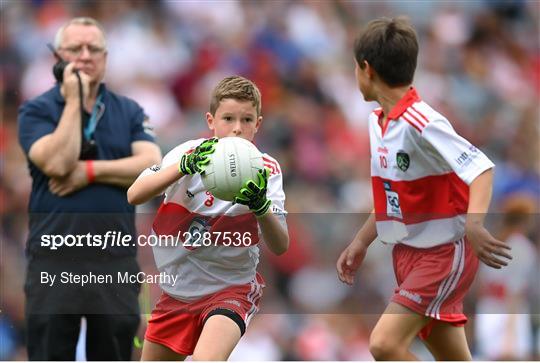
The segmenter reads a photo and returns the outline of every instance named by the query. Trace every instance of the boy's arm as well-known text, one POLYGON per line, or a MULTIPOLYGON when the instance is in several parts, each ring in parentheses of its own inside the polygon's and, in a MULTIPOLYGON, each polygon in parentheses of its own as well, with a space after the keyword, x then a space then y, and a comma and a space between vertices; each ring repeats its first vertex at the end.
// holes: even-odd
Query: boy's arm
POLYGON ((288 250, 289 244, 289 236, 287 231, 280 222, 278 218, 272 212, 268 212, 262 216, 257 218, 258 223, 264 240, 269 248, 274 254, 279 255, 283 254, 288 250))
POLYGON ((478 258, 489 266, 498 269, 508 264, 496 256, 511 258, 505 251, 510 248, 505 244, 495 239, 483 226, 485 215, 488 209, 491 197, 492 188, 493 170, 494 165, 487 156, 455 132, 448 120, 441 118, 431 120, 422 132, 422 138, 428 142, 444 159, 452 169, 469 187, 469 200, 465 230, 466 235, 478 258))
POLYGON ((511 249, 507 244, 494 238, 484 227, 484 221, 489 205, 491 197, 492 189, 493 169, 488 169, 474 179, 469 188, 469 203, 465 228, 466 235, 478 258, 488 266, 499 269, 508 263, 496 256, 504 257, 508 259, 513 259, 506 251, 511 249))
POLYGON ((152 174, 142 175, 131 185, 127 192, 127 198, 129 203, 135 205, 142 204, 159 195, 163 194, 167 187, 180 179, 184 175, 178 171, 178 164, 173 164, 152 174))
POLYGON ((218 140, 214 138, 205 140, 191 152, 187 152, 181 153, 182 157, 178 158, 176 149, 167 154, 163 160, 163 170, 156 166, 145 170, 135 181, 128 190, 127 194, 128 202, 135 205, 142 204, 155 197, 162 194, 169 186, 177 181, 183 176, 202 172, 210 160, 209 157, 215 150, 215 144, 218 140))
POLYGON ((360 229, 353 240, 345 250, 341 254, 336 264, 339 279, 343 282, 352 285, 354 282, 354 277, 357 271, 364 259, 368 248, 372 242, 376 239, 377 235, 375 220, 375 211, 373 210, 364 224, 360 229))
POLYGON ((243 187, 235 198, 234 203, 246 205, 256 216, 263 239, 273 253, 280 255, 287 251, 289 244, 289 239, 288 232, 285 226, 286 224, 281 222, 277 216, 273 214, 270 208, 272 201, 267 197, 270 195, 278 196, 276 200, 278 204, 277 209, 283 208, 284 194, 281 187, 281 179, 275 179, 272 191, 268 191, 270 172, 268 168, 263 168, 257 174, 257 180, 250 180, 245 183, 243 187), (275 191, 279 188, 279 192, 275 191))

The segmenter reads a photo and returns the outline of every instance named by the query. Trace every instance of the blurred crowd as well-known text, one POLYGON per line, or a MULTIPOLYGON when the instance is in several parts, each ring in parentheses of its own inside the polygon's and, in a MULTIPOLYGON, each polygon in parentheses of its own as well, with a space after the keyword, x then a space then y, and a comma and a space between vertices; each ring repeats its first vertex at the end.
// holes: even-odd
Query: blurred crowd
MULTIPOLYGON (((335 261, 371 209, 371 195, 367 117, 376 104, 364 102, 355 82, 352 44, 360 28, 375 17, 406 15, 416 27, 421 45, 415 84, 422 98, 447 117, 458 132, 484 151, 496 164, 491 227, 497 234, 498 216, 506 202, 517 195, 531 202, 534 222, 522 232, 531 240, 529 254, 536 258, 530 284, 526 283, 524 290, 531 309, 540 306, 538 280, 540 175, 539 144, 540 46, 539 37, 540 3, 536 1, 476 1, 442 2, 404 1, 127 1, 55 1, 1 1, 1 66, 0 183, 1 237, 0 262, 0 359, 25 359, 23 336, 26 211, 31 184, 26 161, 17 141, 17 109, 23 101, 38 95, 54 85, 51 69, 55 61, 45 44, 53 41, 56 30, 72 16, 91 16, 101 21, 107 32, 108 66, 105 81, 110 88, 139 102, 151 119, 163 154, 187 139, 210 135, 204 121, 212 88, 224 75, 239 74, 255 81, 262 93, 264 123, 255 140, 258 147, 278 159, 283 170, 292 245, 288 253, 276 259, 263 251, 261 271, 267 282, 262 310, 231 357, 235 360, 371 360, 367 345, 369 333, 393 289, 390 248, 375 243, 353 289, 339 283, 334 270, 335 261)), ((539 311, 516 311, 526 315, 533 332, 524 358, 539 359, 539 311)), ((147 312, 159 294, 158 286, 150 286, 141 297, 143 312, 147 312)), ((140 229, 145 230, 159 200, 140 207, 140 229)), ((152 250, 141 249, 138 257, 143 270, 153 270, 152 250)), ((468 329, 473 355, 485 359, 477 348, 473 319, 468 329)), ((471 314, 478 311, 474 292, 466 311, 471 314)), ((420 357, 430 357, 419 348, 420 357)))

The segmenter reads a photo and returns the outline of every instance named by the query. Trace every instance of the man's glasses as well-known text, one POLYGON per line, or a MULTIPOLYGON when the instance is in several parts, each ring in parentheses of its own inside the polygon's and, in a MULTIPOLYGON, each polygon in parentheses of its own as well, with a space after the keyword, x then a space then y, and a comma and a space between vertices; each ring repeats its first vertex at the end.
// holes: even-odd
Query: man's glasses
POLYGON ((81 55, 83 51, 84 47, 86 47, 90 55, 94 57, 99 55, 103 53, 105 49, 106 48, 93 45, 75 45, 77 46, 64 47, 60 47, 59 50, 63 51, 71 55, 72 56, 77 57, 81 55))

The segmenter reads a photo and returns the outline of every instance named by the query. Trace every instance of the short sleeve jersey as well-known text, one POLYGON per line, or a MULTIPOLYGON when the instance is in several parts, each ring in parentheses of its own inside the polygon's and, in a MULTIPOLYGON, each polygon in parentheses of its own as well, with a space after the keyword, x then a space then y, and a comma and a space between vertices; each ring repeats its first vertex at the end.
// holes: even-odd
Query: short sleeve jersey
POLYGON ((382 109, 375 109, 369 118, 372 184, 376 217, 376 225, 379 238, 385 243, 402 243, 416 247, 426 248, 458 240, 464 236, 464 225, 468 204, 469 186, 476 177, 486 170, 494 167, 493 163, 478 149, 456 133, 448 120, 420 99, 415 89, 411 88, 390 112, 385 128, 381 127, 382 109))
MULTIPOLYGON (((25 102, 19 109, 18 122, 18 132, 19 142, 27 157, 30 174, 32 178, 32 187, 29 204, 30 222, 30 231, 27 249, 31 252, 40 250, 40 237, 45 234, 73 234, 100 233, 108 230, 134 234, 134 225, 133 221, 134 207, 127 202, 126 189, 108 184, 95 183, 65 197, 59 197, 51 193, 48 187, 49 178, 37 167, 28 158, 30 149, 35 142, 44 136, 54 132, 59 122, 65 106, 65 102, 60 92, 60 85, 56 86, 34 99, 25 102), (115 215, 119 218, 110 218, 115 215)), ((146 126, 144 110, 134 101, 111 92, 102 84, 99 91, 103 105, 94 135, 98 151, 98 160, 112 160, 132 156, 132 143, 136 141, 154 141, 151 130, 146 126)), ((120 253, 134 254, 136 249, 131 247, 120 253)))
MULTIPOLYGON (((153 224, 153 233, 157 236, 166 236, 153 246, 155 262, 160 273, 179 276, 176 282, 161 282, 162 289, 171 296, 182 301, 193 301, 209 295, 230 286, 248 283, 255 278, 259 255, 258 244, 261 240, 261 234, 256 219, 251 211, 246 206, 218 199, 205 189, 200 174, 182 176, 180 180, 166 189, 164 199, 158 211, 153 224), (175 239, 174 243, 167 242, 175 239), (204 232, 207 237, 203 239, 204 232)), ((271 171, 268 183, 267 197, 272 201, 271 210, 279 219, 282 225, 286 228, 284 203, 285 195, 283 190, 280 164, 268 154, 263 154, 264 165, 271 171)), ((141 174, 140 178, 177 163, 183 154, 194 150, 204 139, 189 141, 176 147, 165 156, 160 167, 153 167, 146 170, 141 174)))

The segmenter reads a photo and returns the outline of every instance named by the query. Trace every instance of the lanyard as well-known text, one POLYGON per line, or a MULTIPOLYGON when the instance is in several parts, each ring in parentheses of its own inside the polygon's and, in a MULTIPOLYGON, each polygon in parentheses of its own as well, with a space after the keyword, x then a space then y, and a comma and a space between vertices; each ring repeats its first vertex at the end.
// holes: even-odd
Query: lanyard
POLYGON ((84 129, 84 136, 86 140, 92 139, 99 120, 103 115, 105 106, 101 101, 102 97, 101 93, 97 98, 93 108, 92 113, 89 120, 87 125, 84 129))

